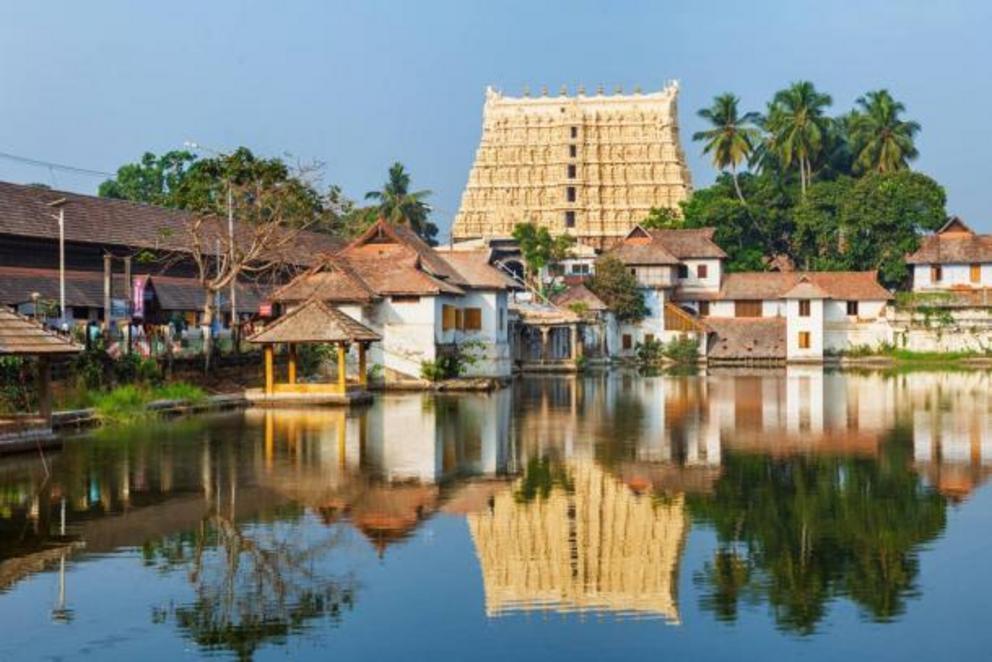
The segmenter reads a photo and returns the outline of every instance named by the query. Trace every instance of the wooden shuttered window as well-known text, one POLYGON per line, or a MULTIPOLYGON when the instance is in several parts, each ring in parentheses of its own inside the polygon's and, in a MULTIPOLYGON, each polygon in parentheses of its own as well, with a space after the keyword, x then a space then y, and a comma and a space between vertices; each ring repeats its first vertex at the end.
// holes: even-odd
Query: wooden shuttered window
POLYGON ((800 331, 798 334, 798 347, 801 349, 809 349, 811 342, 810 332, 806 331, 800 331))
POLYGON ((630 350, 632 347, 632 338, 630 334, 622 334, 622 350, 630 350))
POLYGON ((753 300, 735 300, 735 317, 761 317, 762 313, 762 302, 753 300))
POLYGON ((464 311, 464 329, 468 331, 478 331, 482 329, 482 319, 481 308, 474 307, 476 308, 466 308, 464 311))
POLYGON ((942 267, 939 265, 931 265, 930 271, 931 275, 931 282, 935 282, 934 283, 942 281, 942 267))
POLYGON ((457 324, 457 309, 453 306, 446 304, 442 306, 442 330, 447 331, 455 329, 457 324))
POLYGON ((981 282, 981 264, 970 264, 970 282, 976 284, 981 282))
POLYGON ((809 317, 811 309, 811 304, 810 300, 799 300, 798 305, 798 313, 800 317, 809 317))

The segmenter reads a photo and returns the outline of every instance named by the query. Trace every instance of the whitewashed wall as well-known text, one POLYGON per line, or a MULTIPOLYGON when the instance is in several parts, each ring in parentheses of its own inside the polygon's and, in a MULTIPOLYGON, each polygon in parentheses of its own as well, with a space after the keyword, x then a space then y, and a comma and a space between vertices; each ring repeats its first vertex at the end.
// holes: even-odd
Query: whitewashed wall
POLYGON ((982 264, 980 268, 980 282, 974 284, 971 280, 971 264, 941 264, 942 277, 939 282, 932 282, 931 277, 931 264, 915 264, 913 268, 913 291, 947 290, 957 287, 969 287, 976 288, 992 286, 992 264, 982 264))
POLYGON ((787 353, 787 361, 822 360, 823 354, 823 330, 824 326, 823 315, 823 300, 810 300, 810 316, 803 317, 799 315, 799 300, 791 299, 786 302, 786 341, 787 353), (809 347, 804 349, 799 347, 799 332, 809 332, 810 336, 809 347))
POLYGON ((481 309, 481 329, 477 331, 459 331, 442 333, 442 337, 454 339, 446 341, 460 344, 471 341, 479 341, 483 346, 472 348, 471 353, 478 358, 477 362, 466 369, 466 376, 506 377, 512 373, 512 364, 508 332, 508 294, 504 291, 468 291, 466 296, 458 299, 453 305, 463 309, 476 307, 481 309))
POLYGON ((687 267, 688 272, 686 278, 679 278, 679 285, 685 292, 703 291, 714 292, 719 290, 721 282, 721 259, 688 259, 681 262, 687 267), (698 278, 698 268, 701 264, 707 267, 707 274, 705 278, 698 278))

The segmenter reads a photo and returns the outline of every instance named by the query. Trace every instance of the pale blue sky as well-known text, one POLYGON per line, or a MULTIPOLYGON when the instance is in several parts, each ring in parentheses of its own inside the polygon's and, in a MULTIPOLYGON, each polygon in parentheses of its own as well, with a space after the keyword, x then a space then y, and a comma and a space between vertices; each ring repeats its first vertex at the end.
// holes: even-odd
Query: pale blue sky
MULTIPOLYGON (((992 151, 992 123, 987 121, 992 92, 991 2, 901 1, 662 2, 518 1, 235 2, 231 1, 101 2, 0 1, 0 151, 108 171, 148 150, 162 153, 190 139, 224 150, 243 144, 260 153, 326 163, 325 183, 339 183, 352 198, 379 186, 391 161, 402 160, 413 173, 415 187, 433 189, 437 221, 445 232, 457 207, 479 136, 484 87, 489 83, 515 95, 524 87, 576 85, 656 89, 671 77, 681 80, 681 132, 696 186, 707 185, 715 174, 688 137, 701 126, 694 112, 727 89, 741 95, 744 108, 759 110, 775 90, 804 77, 834 96, 835 110, 845 110, 865 91, 885 86, 908 107, 908 116, 923 124, 916 167, 947 187, 950 212, 960 214, 976 228, 992 232, 983 153, 992 151)), ((99 180, 0 160, 0 180, 39 181, 82 192, 94 192, 99 180)))

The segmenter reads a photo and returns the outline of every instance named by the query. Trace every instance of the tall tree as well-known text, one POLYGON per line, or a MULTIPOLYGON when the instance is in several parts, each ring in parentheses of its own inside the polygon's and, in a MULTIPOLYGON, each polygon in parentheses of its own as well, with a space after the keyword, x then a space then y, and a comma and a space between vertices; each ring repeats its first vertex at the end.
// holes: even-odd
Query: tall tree
POLYGON ((889 172, 908 169, 908 162, 918 157, 918 151, 914 143, 914 138, 921 128, 917 122, 904 120, 900 117, 905 110, 904 104, 893 99, 886 89, 869 92, 856 100, 857 109, 851 113, 847 121, 848 130, 855 159, 854 166, 858 172, 889 172))
POLYGON ((760 139, 760 132, 756 125, 760 117, 757 113, 749 112, 740 115, 738 107, 739 99, 730 92, 716 96, 711 107, 698 110, 698 116, 708 121, 713 128, 692 134, 693 141, 704 141, 703 153, 712 155, 712 163, 719 171, 730 170, 738 198, 744 203, 744 198, 738 181, 737 168, 751 157, 755 143, 760 139))
POLYGON ((764 124, 768 134, 769 147, 785 166, 796 166, 799 171, 801 192, 804 197, 813 173, 813 162, 824 154, 832 122, 825 114, 825 110, 833 102, 829 95, 818 92, 810 81, 800 81, 776 93, 770 105, 764 124))
POLYGON ((175 207, 174 195, 198 157, 189 151, 175 150, 159 156, 147 151, 138 162, 126 164, 120 167, 115 178, 102 182, 98 189, 98 195, 102 197, 121 199, 162 206, 175 207))
POLYGON ((642 320, 649 312, 635 277, 630 271, 617 257, 608 254, 601 257, 596 261, 594 274, 586 284, 609 308, 619 321, 636 323, 642 320))
POLYGON ((575 239, 569 235, 552 236, 546 227, 538 227, 531 223, 522 223, 516 225, 513 232, 513 237, 519 246, 526 268, 526 277, 531 286, 544 295, 545 285, 541 278, 543 269, 552 269, 570 256, 575 239))
POLYGON ((390 167, 387 180, 381 190, 366 193, 365 198, 376 202, 379 215, 393 223, 407 225, 432 246, 436 244, 437 226, 428 219, 432 208, 424 201, 432 193, 428 190, 410 192, 411 179, 403 164, 396 162, 390 167))

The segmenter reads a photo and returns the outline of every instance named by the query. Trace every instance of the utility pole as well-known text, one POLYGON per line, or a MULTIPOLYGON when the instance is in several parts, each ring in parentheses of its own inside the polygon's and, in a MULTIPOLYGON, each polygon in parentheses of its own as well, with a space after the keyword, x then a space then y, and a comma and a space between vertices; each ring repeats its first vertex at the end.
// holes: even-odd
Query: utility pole
POLYGON ((66 319, 65 286, 65 247, 64 206, 67 202, 66 198, 60 198, 49 203, 47 206, 58 209, 58 216, 51 216, 58 221, 59 235, 59 312, 60 328, 66 319))

